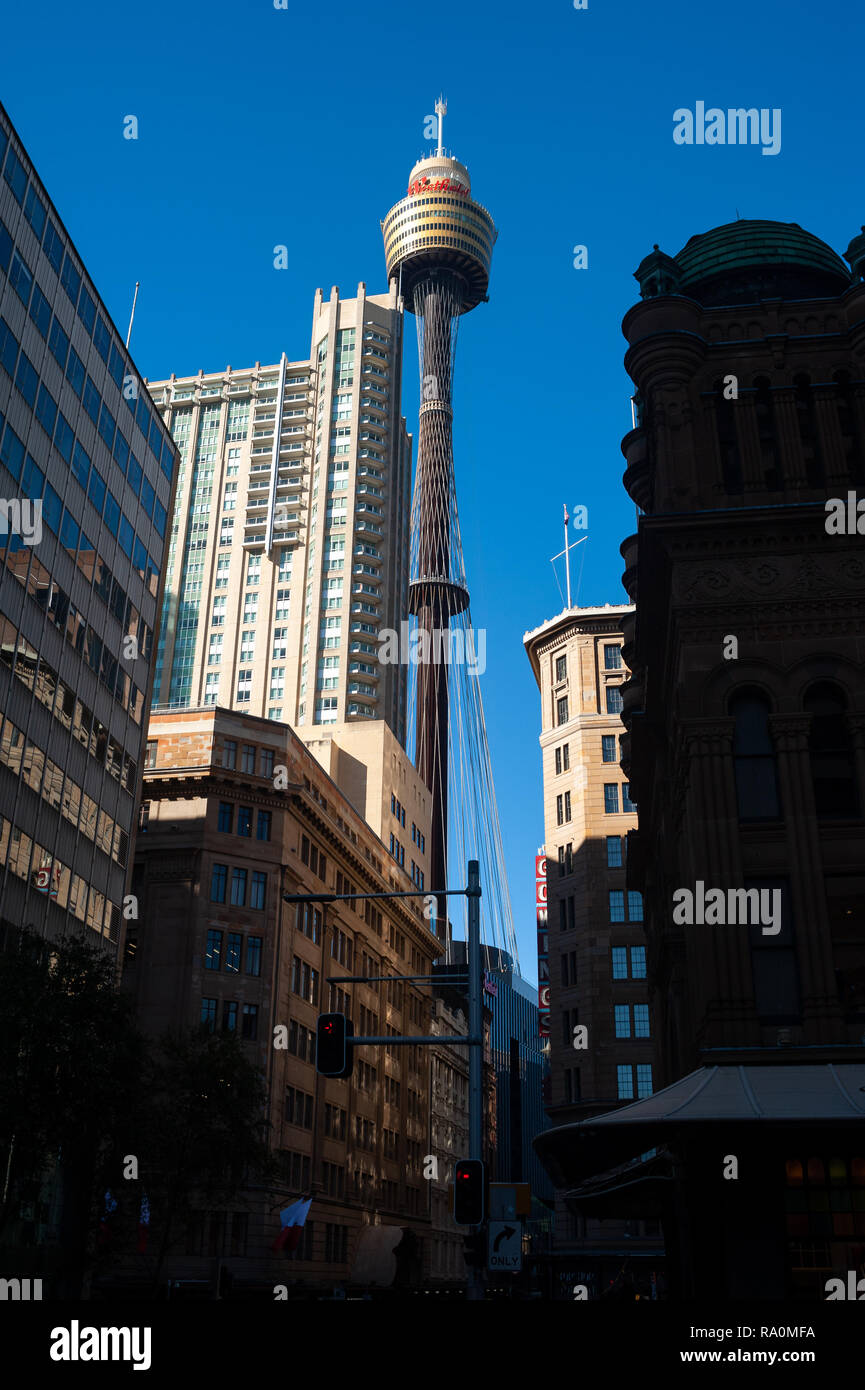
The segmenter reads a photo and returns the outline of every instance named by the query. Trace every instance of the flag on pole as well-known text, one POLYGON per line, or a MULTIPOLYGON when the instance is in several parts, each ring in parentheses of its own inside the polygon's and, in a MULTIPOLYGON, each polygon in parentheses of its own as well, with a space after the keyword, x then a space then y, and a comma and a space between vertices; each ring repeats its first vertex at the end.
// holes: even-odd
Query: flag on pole
POLYGON ((150 1218, 150 1210, 149 1199, 145 1193, 141 1200, 138 1231, 137 1252, 140 1254, 146 1254, 149 1230, 150 1218))
POLYGON ((287 1250, 292 1251, 297 1248, 300 1241, 301 1233, 311 1206, 312 1198, 305 1200, 301 1199, 280 1212, 281 1229, 272 1246, 273 1251, 287 1250))

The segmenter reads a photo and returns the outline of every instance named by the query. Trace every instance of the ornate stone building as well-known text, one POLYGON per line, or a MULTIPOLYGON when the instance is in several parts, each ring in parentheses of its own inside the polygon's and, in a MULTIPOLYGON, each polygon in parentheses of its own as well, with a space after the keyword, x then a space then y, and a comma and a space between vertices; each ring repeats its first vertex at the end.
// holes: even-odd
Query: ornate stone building
POLYGON ((351 1281, 388 1283, 398 1266, 421 1265, 429 1232, 429 1195, 423 1167, 429 1139, 429 1057, 424 1046, 358 1047, 350 1080, 326 1079, 315 1071, 316 1017, 328 1010, 346 1012, 359 1036, 429 1034, 431 990, 398 977, 429 974, 441 948, 422 912, 422 899, 338 901, 320 905, 284 903, 283 894, 410 892, 412 880, 288 725, 229 710, 199 707, 151 716, 145 764, 143 802, 132 886, 139 917, 128 924, 124 984, 134 996, 141 1026, 156 1035, 197 1026, 235 1031, 266 1078, 271 1142, 283 1159, 284 1182, 269 1192, 240 1192, 231 1210, 191 1211, 188 1231, 166 1263, 165 1278, 215 1283, 220 1261, 241 1293, 286 1284, 292 1294, 351 1281), (301 1244, 293 1255, 271 1253, 281 1209, 304 1194, 313 1199, 301 1244), (373 1229, 384 1225, 410 1231, 411 1261, 391 1259, 395 1236, 381 1243, 373 1229), (389 978, 365 984, 338 982, 357 975, 389 978))
POLYGON ((639 811, 638 829, 629 836, 628 883, 644 895, 659 1093, 626 1109, 574 1127, 567 1141, 539 1141, 565 1184, 604 1189, 603 1201, 623 1209, 612 1168, 630 1159, 629 1202, 663 1217, 674 1292, 681 1294, 822 1298, 826 1278, 860 1266, 865 1258, 865 830, 864 537, 856 531, 856 493, 865 494, 865 234, 853 240, 844 260, 796 224, 740 221, 695 237, 673 258, 655 249, 636 270, 643 300, 625 315, 626 366, 636 385, 637 426, 624 438, 625 485, 641 511, 637 534, 624 542, 625 586, 637 610, 623 619, 623 656, 633 675, 623 689, 623 763, 639 811))

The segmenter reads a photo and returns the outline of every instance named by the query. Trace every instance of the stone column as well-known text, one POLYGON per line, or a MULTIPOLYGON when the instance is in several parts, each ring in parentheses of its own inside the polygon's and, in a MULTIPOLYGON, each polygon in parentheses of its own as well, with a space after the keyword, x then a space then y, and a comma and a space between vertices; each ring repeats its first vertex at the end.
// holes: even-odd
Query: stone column
MULTIPOLYGON (((734 719, 696 718, 682 722, 686 742, 689 786, 688 813, 692 846, 692 881, 680 884, 693 890, 696 879, 702 879, 706 889, 741 885, 742 867, 732 757, 734 719)), ((754 1015, 742 928, 704 926, 689 929, 706 934, 700 957, 714 962, 714 978, 702 972, 698 980, 689 969, 689 982, 696 987, 705 1011, 701 1022, 706 1042, 722 1045, 743 1042, 742 1023, 754 1015)))
POLYGON ((788 864, 795 925, 794 936, 799 969, 806 1042, 813 1044, 843 1040, 840 1031, 840 1005, 837 997, 818 828, 813 794, 808 739, 811 715, 795 713, 769 715, 769 725, 776 752, 781 796, 789 849, 788 864))
POLYGON ((799 431, 798 413, 795 404, 795 390, 790 386, 773 392, 773 402, 780 459, 780 469, 785 493, 794 494, 807 489, 805 466, 799 431))

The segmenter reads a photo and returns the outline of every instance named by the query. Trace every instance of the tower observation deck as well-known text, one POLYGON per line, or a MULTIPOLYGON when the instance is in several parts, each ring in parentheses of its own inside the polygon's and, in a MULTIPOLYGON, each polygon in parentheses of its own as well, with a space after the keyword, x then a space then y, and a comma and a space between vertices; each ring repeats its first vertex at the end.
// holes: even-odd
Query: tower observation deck
MULTIPOLYGON (((469 839, 484 838, 489 814, 497 821, 477 674, 467 672, 474 649, 455 491, 452 432, 455 349, 460 318, 487 299, 492 253, 497 234, 490 212, 473 199, 468 168, 442 148, 442 121, 447 107, 441 98, 436 104, 438 135, 436 152, 418 161, 411 170, 406 195, 392 207, 381 224, 389 280, 396 283, 406 309, 415 316, 418 332, 420 400, 417 458, 411 521, 410 610, 416 622, 415 763, 431 792, 430 869, 433 890, 447 887, 450 757, 455 804, 463 814, 468 796, 475 810, 475 828, 469 839), (449 703, 467 726, 454 732, 449 715, 449 703)), ((447 923, 447 899, 439 898, 438 922, 447 923)))

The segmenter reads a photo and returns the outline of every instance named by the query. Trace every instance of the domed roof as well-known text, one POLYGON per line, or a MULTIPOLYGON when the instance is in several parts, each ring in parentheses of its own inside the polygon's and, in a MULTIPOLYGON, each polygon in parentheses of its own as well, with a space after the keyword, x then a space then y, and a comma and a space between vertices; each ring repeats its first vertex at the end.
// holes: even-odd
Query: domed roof
POLYGON ((643 299, 664 295, 682 295, 694 298, 706 306, 751 302, 769 298, 799 299, 837 296, 856 281, 841 257, 824 242, 795 223, 741 219, 691 237, 675 257, 668 256, 656 246, 635 271, 643 299))
POLYGON ((770 266, 799 267, 820 271, 838 278, 839 288, 850 284, 850 271, 841 258, 825 243, 797 224, 758 220, 738 220, 692 237, 675 258, 682 272, 681 287, 707 280, 739 269, 770 266))

